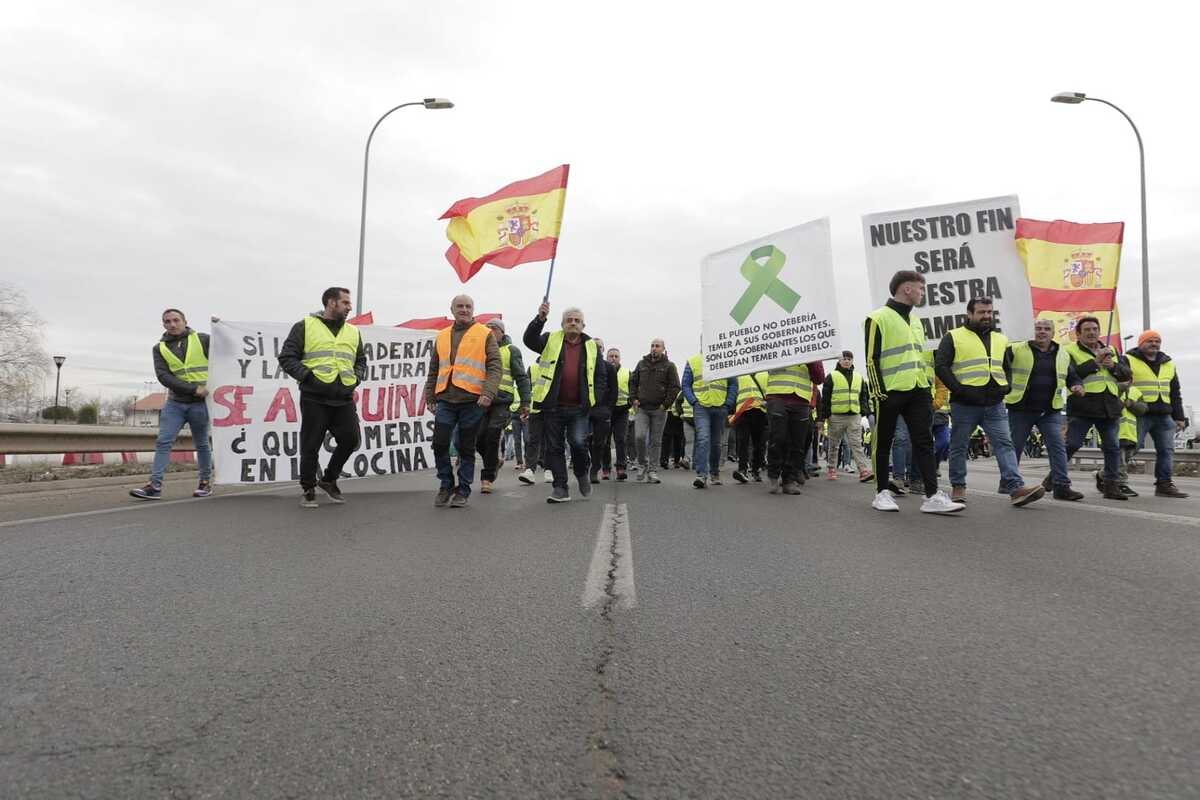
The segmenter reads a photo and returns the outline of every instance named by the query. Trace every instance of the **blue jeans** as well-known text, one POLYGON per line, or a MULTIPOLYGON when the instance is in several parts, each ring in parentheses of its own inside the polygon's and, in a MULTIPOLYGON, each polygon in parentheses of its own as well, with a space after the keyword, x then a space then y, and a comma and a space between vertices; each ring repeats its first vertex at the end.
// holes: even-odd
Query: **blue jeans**
POLYGON ((434 435, 432 445, 440 488, 448 490, 456 485, 450 448, 452 435, 456 435, 459 462, 456 492, 469 498, 475 470, 476 438, 486 409, 474 402, 454 403, 443 401, 436 403, 434 435))
POLYGON ((1156 482, 1168 482, 1172 480, 1176 423, 1169 414, 1147 414, 1137 419, 1137 444, 1140 448, 1149 432, 1156 451, 1155 478, 1156 482))
POLYGON ((589 481, 590 455, 586 440, 589 430, 589 417, 580 406, 568 407, 556 407, 542 411, 544 422, 544 449, 546 466, 552 471, 554 488, 568 489, 568 480, 565 449, 570 447, 573 472, 580 482, 589 481))
POLYGON ((212 454, 209 438, 209 416, 205 402, 183 403, 168 399, 165 403, 160 415, 160 429, 156 444, 151 476, 151 482, 160 484, 169 461, 172 447, 182 427, 187 424, 191 431, 196 453, 200 480, 212 480, 212 454))
POLYGON ((693 464, 698 476, 703 477, 710 475, 716 476, 720 473, 721 461, 722 439, 725 434, 726 419, 729 414, 724 406, 712 407, 694 405, 695 440, 693 458, 693 464))
POLYGON ((1012 442, 1006 408, 1002 402, 986 406, 969 405, 951 401, 952 428, 949 461, 949 472, 952 486, 965 486, 967 476, 966 457, 971 435, 978 425, 990 439, 992 452, 999 466, 1001 475, 1000 493, 1011 494, 1025 485, 1020 473, 1017 456, 1012 442))
POLYGON ((1069 488, 1071 483, 1068 473, 1066 446, 1063 436, 1064 415, 1057 410, 1051 409, 1044 412, 1037 412, 1009 410, 1009 423, 1012 442, 1019 462, 1031 432, 1035 426, 1042 434, 1048 456, 1053 486, 1061 488, 1069 488))
POLYGON ((1115 481, 1119 480, 1121 455, 1119 440, 1119 419, 1106 420, 1088 417, 1068 417, 1066 451, 1068 460, 1084 443, 1093 425, 1100 436, 1100 445, 1104 460, 1103 479, 1115 481))
POLYGON ((896 426, 891 450, 892 474, 895 479, 902 481, 908 479, 910 457, 911 453, 911 442, 907 425, 902 417, 897 417, 896 426))

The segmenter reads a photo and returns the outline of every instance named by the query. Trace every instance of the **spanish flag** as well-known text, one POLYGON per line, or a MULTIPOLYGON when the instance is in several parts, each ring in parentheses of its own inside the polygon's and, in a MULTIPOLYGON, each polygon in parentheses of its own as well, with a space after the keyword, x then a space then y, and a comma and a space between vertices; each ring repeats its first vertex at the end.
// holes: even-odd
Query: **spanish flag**
POLYGON ((1116 300, 1124 222, 1083 224, 1059 220, 1051 222, 1022 218, 1017 220, 1015 234, 1017 251, 1024 263, 1030 286, 1035 319, 1052 319, 1055 323, 1056 339, 1063 343, 1075 340, 1075 323, 1081 316, 1090 315, 1100 318, 1102 332, 1112 332, 1105 343, 1120 349, 1121 340, 1116 300))
POLYGON ((450 219, 446 236, 452 243, 445 255, 462 282, 466 282, 488 262, 507 269, 526 262, 549 260, 555 257, 563 213, 569 166, 564 164, 536 177, 515 182, 485 197, 463 199, 453 204, 439 219, 450 219))

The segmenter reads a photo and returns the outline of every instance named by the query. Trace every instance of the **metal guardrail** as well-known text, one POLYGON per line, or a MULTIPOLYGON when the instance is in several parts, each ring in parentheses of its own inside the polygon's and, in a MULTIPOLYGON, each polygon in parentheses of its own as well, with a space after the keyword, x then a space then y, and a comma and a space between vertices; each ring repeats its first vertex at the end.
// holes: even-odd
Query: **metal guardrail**
MULTIPOLYGON (((154 450, 158 432, 156 428, 63 424, 32 424, 0 423, 0 454, 13 455, 35 455, 69 453, 145 452, 154 450)), ((178 451, 190 451, 194 448, 190 431, 181 432, 172 449, 178 451)))
MULTIPOLYGON (((1186 449, 1175 449, 1173 459, 1176 464, 1184 463, 1189 464, 1200 464, 1200 450, 1186 449)), ((1103 462, 1103 452, 1098 448, 1081 448, 1073 454, 1072 460, 1077 462, 1086 461, 1103 462)), ((1152 449, 1141 449, 1134 455, 1132 460, 1152 463, 1156 456, 1156 451, 1152 449)))

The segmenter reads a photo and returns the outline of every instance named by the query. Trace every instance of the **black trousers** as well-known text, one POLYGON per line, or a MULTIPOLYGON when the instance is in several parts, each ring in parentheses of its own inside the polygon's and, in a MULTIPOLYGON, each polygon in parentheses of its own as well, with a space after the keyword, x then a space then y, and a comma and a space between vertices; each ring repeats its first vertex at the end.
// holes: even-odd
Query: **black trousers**
POLYGON ((616 469, 623 470, 627 467, 626 446, 626 441, 628 437, 629 417, 629 406, 615 408, 612 413, 608 436, 599 453, 599 458, 593 457, 593 464, 599 463, 605 471, 612 470, 612 444, 616 449, 616 469))
POLYGON ((544 416, 540 413, 530 413, 527 423, 527 436, 525 458, 526 467, 535 471, 540 468, 544 468, 546 464, 544 443, 544 416))
POLYGON ((511 417, 511 412, 508 406, 509 401, 496 401, 488 408, 480 425, 476 443, 478 452, 482 460, 481 481, 495 482, 499 464, 499 447, 503 432, 511 417))
POLYGON ((802 473, 811 422, 811 407, 808 403, 793 404, 777 399, 767 399, 767 409, 769 432, 768 457, 768 477, 787 483, 798 483, 804 480, 802 473))
POLYGON ((876 427, 872 437, 873 458, 877 491, 883 491, 888 485, 889 463, 897 422, 900 417, 904 417, 908 430, 914 458, 925 484, 925 494, 928 498, 938 491, 937 465, 932 434, 932 400, 929 390, 918 387, 912 390, 888 392, 885 399, 875 401, 876 427))
POLYGON ((314 487, 318 481, 319 453, 326 440, 327 433, 337 442, 322 477, 321 480, 335 480, 340 476, 342 468, 360 443, 359 421, 355 405, 350 403, 333 407, 307 398, 302 395, 300 406, 301 416, 300 439, 300 485, 305 491, 314 487))
MULTIPOLYGON (((663 430, 660 454, 660 466, 665 466, 673 461, 678 461, 685 456, 686 445, 683 430, 683 421, 681 417, 668 413, 663 430)), ((654 465, 647 465, 652 469, 654 465)))
POLYGON ((596 474, 602 466, 605 455, 609 455, 612 429, 612 415, 601 412, 595 412, 590 417, 591 430, 590 445, 591 454, 590 467, 592 474, 596 474))
POLYGON ((734 427, 736 435, 736 449, 738 461, 738 470, 744 473, 749 469, 756 472, 761 471, 765 465, 766 457, 765 449, 767 425, 767 415, 762 409, 751 409, 742 413, 734 427))

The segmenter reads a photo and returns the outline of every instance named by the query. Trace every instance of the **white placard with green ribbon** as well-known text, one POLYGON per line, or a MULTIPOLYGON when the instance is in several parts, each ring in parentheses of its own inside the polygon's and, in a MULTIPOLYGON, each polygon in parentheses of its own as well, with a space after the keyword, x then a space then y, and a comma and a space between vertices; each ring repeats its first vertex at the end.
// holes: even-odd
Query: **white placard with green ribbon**
POLYGON ((705 377, 720 378, 836 357, 841 351, 841 331, 838 323, 829 219, 821 218, 705 257, 701 265, 702 345, 705 377))

